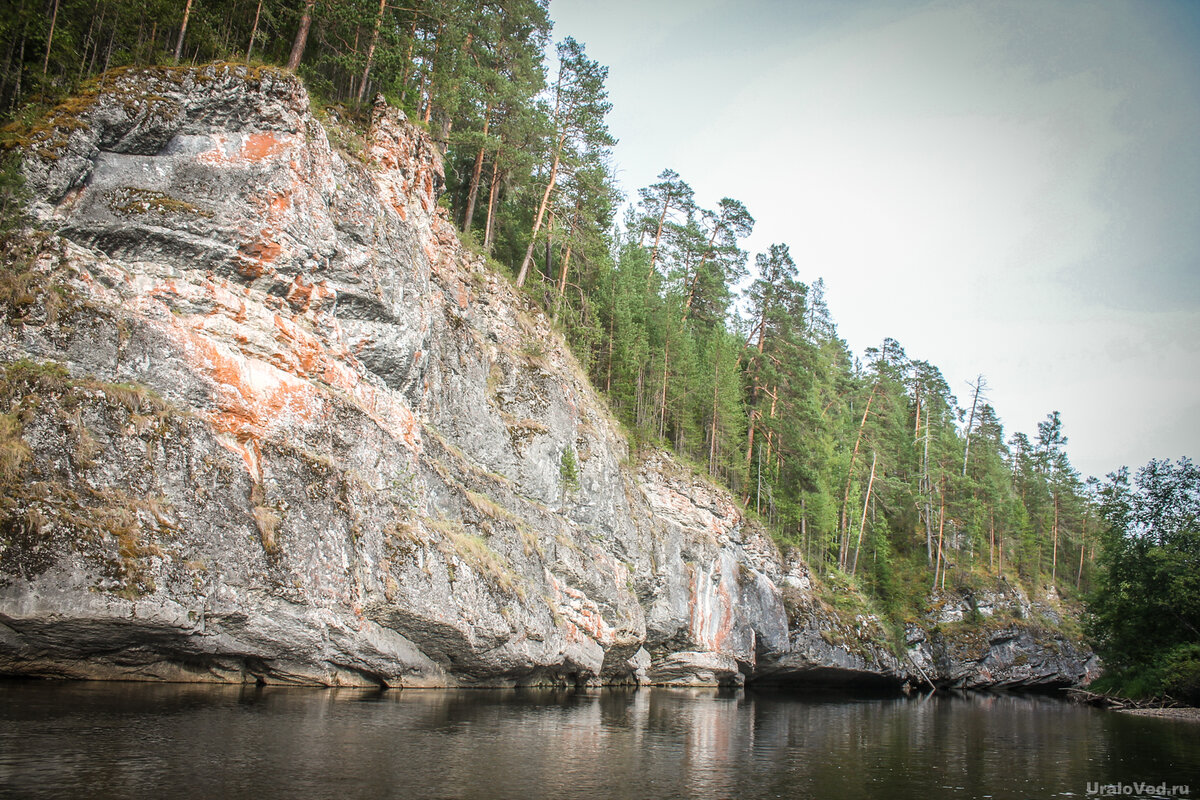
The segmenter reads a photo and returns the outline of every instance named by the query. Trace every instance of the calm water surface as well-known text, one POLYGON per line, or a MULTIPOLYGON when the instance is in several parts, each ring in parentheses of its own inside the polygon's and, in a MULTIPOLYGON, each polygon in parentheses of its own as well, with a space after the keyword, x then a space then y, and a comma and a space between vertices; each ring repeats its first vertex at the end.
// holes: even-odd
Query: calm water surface
POLYGON ((1046 697, 987 695, 855 699, 842 696, 696 690, 588 691, 361 691, 19 681, 0 683, 0 796, 28 798, 514 798, 973 798, 1087 797, 1088 783, 1145 782, 1187 785, 1200 797, 1200 724, 1108 713, 1046 697))

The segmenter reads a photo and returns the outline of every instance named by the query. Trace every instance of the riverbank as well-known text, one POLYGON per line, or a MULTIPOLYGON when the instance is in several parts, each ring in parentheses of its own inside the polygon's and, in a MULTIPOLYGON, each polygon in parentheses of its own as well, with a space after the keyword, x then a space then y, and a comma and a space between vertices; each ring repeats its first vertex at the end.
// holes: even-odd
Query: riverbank
POLYGON ((1190 707, 1165 707, 1163 708, 1121 708, 1115 710, 1132 715, 1186 720, 1194 722, 1200 722, 1200 708, 1190 707))

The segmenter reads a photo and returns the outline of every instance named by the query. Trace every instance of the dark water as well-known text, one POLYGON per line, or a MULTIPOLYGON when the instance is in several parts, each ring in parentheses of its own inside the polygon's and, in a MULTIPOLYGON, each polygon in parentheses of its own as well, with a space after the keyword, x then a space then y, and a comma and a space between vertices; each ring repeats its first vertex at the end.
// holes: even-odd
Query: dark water
POLYGON ((1148 782, 1187 785, 1200 797, 1200 724, 1100 712, 1047 697, 977 695, 961 697, 855 699, 844 697, 696 690, 596 691, 592 692, 407 690, 384 692, 124 684, 0 682, 0 795, 27 798, 519 798, 971 798, 1087 797, 1089 784, 1148 782))

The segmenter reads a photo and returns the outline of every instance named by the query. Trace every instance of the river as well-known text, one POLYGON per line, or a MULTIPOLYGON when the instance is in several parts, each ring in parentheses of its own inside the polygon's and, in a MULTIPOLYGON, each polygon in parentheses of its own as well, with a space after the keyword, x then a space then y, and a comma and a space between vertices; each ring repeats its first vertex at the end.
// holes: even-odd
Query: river
POLYGON ((1200 796, 1200 725, 1193 722, 1128 716, 1075 705, 1054 697, 992 694, 881 697, 680 689, 568 691, 420 690, 367 691, 189 685, 0 681, 0 796, 28 798, 441 798, 897 798, 1018 798, 1087 797, 1090 790, 1113 784, 1122 797, 1153 796, 1143 784, 1187 787, 1200 796))

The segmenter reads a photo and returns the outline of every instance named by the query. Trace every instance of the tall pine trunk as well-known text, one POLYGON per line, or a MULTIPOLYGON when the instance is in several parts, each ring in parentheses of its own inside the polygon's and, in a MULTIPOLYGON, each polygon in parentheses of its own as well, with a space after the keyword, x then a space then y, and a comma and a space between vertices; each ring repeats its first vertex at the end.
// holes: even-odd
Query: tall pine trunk
POLYGON ((258 0, 246 55, 246 61, 250 62, 255 39, 257 34, 262 6, 262 0, 258 0))
POLYGON ((185 36, 193 0, 186 0, 181 26, 174 54, 174 62, 178 64, 181 58, 185 36))
POLYGON ((665 436, 665 421, 667 402, 669 375, 669 354, 670 340, 668 335, 664 343, 663 360, 664 360, 661 396, 659 407, 659 438, 665 436))
POLYGON ((929 407, 926 403, 924 434, 923 460, 922 471, 925 527, 927 552, 927 563, 932 563, 934 557, 932 535, 932 484, 929 472, 929 441, 930 437, 929 416, 929 407))
POLYGON ((663 209, 657 222, 657 227, 655 237, 652 248, 651 261, 651 275, 656 266, 661 238, 667 213, 670 206, 670 195, 664 201, 663 209))
POLYGON ((574 242, 573 237, 578 228, 582 205, 582 197, 576 200, 574 212, 566 232, 568 243, 562 263, 559 278, 557 282, 557 292, 552 314, 552 318, 557 320, 561 305, 564 297, 569 271, 569 266, 574 242))
POLYGON ((570 261, 572 256, 573 242, 569 241, 561 265, 559 279, 557 282, 557 292, 552 314, 552 319, 557 320, 564 297, 567 281, 570 261))
POLYGON ((493 235, 494 210, 496 198, 498 191, 499 180, 501 174, 499 170, 498 159, 494 161, 489 190, 489 196, 485 226, 484 243, 484 247, 486 251, 490 251, 493 235))
POLYGON ((94 72, 97 58, 100 50, 100 40, 103 34, 103 25, 106 17, 107 7, 106 3, 101 10, 101 17, 96 30, 96 37, 90 60, 87 67, 87 74, 91 74, 94 72))
MULTIPOLYGON (((16 47, 16 38, 9 40, 8 47, 4 62, 5 68, 3 79, 0 83, 0 99, 5 98, 13 68, 13 54, 16 47)), ((19 94, 20 72, 23 61, 23 44, 28 21, 22 24, 20 39, 22 44, 21 55, 16 64, 17 72, 16 84, 17 89, 9 105, 14 108, 19 94)), ((20 17, 24 17, 25 4, 23 0, 19 13, 20 17)))
POLYGON ((304 8, 286 67, 293 72, 299 68, 305 49, 312 21, 312 15, 316 0, 305 0, 304 8))
POLYGON ((714 362, 714 387, 712 405, 713 405, 710 428, 709 475, 715 475, 715 470, 717 447, 718 413, 719 402, 720 370, 721 354, 718 348, 714 362))
POLYGON ((521 288, 527 279, 529 268, 532 262, 538 234, 541 228, 550 200, 556 182, 563 144, 565 143, 565 134, 562 135, 556 147, 548 182, 540 203, 531 234, 529 243, 516 280, 516 285, 521 288))
POLYGON ((995 511, 993 506, 989 510, 989 570, 993 569, 995 565, 995 511))
POLYGON ((408 44, 403 63, 409 67, 405 72, 401 92, 401 103, 404 104, 407 100, 410 78, 416 77, 411 68, 413 64, 412 57, 415 45, 416 38, 417 20, 416 9, 413 9, 414 12, 412 22, 409 29, 409 35, 408 44))
POLYGON ((442 41, 441 35, 445 24, 440 21, 434 35, 434 49, 430 61, 430 66, 428 74, 423 80, 421 90, 418 96, 418 102, 425 101, 424 109, 421 116, 424 123, 428 125, 432 116, 433 96, 434 91, 433 86, 434 73, 437 66, 437 59, 442 41))
POLYGON ((53 9, 47 43, 43 68, 43 76, 47 75, 49 61, 51 53, 51 49, 54 37, 57 14, 59 7, 59 0, 54 0, 53 9))
MULTIPOLYGON (((99 9, 99 0, 97 0, 90 19, 88 31, 83 41, 78 78, 81 81, 87 68, 87 57, 89 48, 94 45, 93 34, 96 23, 96 14, 99 9)), ((151 57, 153 57, 154 41, 154 36, 152 35, 150 50, 151 57)), ((100 24, 103 25, 103 14, 101 14, 100 24)))
POLYGON ((694 300, 696 288, 698 283, 700 269, 707 263, 707 259, 712 256, 713 250, 718 233, 722 230, 723 224, 715 225, 705 253, 705 257, 701 258, 688 283, 688 291, 685 301, 685 305, 683 317, 686 320, 694 300))
POLYGON ((366 93, 371 68, 386 8, 386 0, 380 0, 379 6, 375 21, 371 40, 368 46, 365 65, 357 96, 357 102, 362 103, 366 93))
MULTIPOLYGON (((747 436, 747 449, 745 459, 747 468, 752 464, 756 422, 760 415, 757 408, 757 402, 762 388, 759 383, 756 373, 752 386, 750 404, 751 409, 749 417, 749 424, 747 436)), ((757 326, 757 342, 756 347, 760 360, 764 351, 765 343, 765 324, 768 311, 767 305, 764 303, 760 319, 757 326)), ((744 504, 748 499, 750 489, 747 489, 744 504)))
POLYGON ((1057 553, 1059 522, 1059 498, 1058 493, 1056 490, 1053 497, 1053 509, 1054 513, 1052 529, 1052 577, 1051 584, 1054 585, 1056 581, 1057 553))
POLYGON ((840 515, 841 532, 839 554, 839 567, 844 570, 849 553, 849 535, 847 515, 850 492, 855 466, 871 404, 878 384, 876 384, 869 395, 852 452, 840 515))
POLYGON ((864 500, 864 504, 854 556, 850 572, 852 578, 856 573, 857 562, 861 548, 868 508, 871 496, 875 474, 877 458, 877 452, 873 451, 872 463, 868 485, 864 500))
POLYGON ((986 385, 983 375, 978 375, 976 382, 972 385, 973 391, 973 401, 965 432, 966 438, 962 471, 962 476, 966 477, 971 439, 971 434, 980 396, 986 387, 986 385))
POLYGON ((467 233, 472 229, 474 211, 482 174, 483 165, 486 148, 486 139, 489 131, 491 106, 490 102, 485 108, 482 135, 484 139, 477 153, 470 181, 466 206, 464 213, 463 232, 467 233))
POLYGON ((772 389, 767 391, 768 396, 771 397, 771 404, 769 409, 768 418, 771 422, 767 428, 766 456, 769 464, 772 456, 774 429, 773 422, 776 416, 776 412, 778 397, 778 386, 772 386, 772 389))
POLYGON ((1086 550, 1087 518, 1085 515, 1083 523, 1083 529, 1080 547, 1081 549, 1079 567, 1077 573, 1076 590, 1078 591, 1081 585, 1082 571, 1084 563, 1084 558, 1086 550))
POLYGON ((943 546, 943 538, 945 515, 945 476, 943 475, 942 480, 939 517, 935 571, 932 589, 937 591, 939 571, 942 571, 942 583, 944 587, 943 546))
POLYGON ((118 21, 114 20, 113 26, 110 32, 110 36, 106 50, 106 55, 102 72, 107 72, 109 69, 110 62, 116 34, 118 26, 118 21))
POLYGON ((610 395, 611 391, 614 350, 615 324, 616 317, 617 295, 616 282, 617 276, 616 269, 611 269, 611 294, 612 300, 609 312, 609 323, 605 391, 606 395, 610 395))
POLYGON ((23 26, 21 36, 16 68, 16 76, 14 93, 12 97, 11 107, 15 108, 21 96, 21 87, 24 68, 24 57, 26 41, 26 33, 27 23, 23 26))

